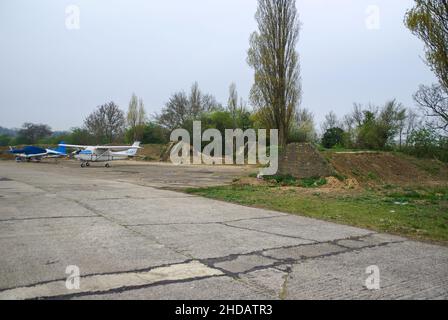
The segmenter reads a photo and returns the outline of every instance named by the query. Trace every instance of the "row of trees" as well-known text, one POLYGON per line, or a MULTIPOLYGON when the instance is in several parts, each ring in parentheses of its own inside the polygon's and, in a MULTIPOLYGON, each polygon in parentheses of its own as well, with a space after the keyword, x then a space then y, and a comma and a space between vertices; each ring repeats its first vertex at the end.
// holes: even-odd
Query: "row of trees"
POLYGON ((24 123, 21 129, 17 130, 9 129, 2 129, 2 133, 0 135, 0 146, 6 146, 16 144, 29 144, 37 142, 49 137, 53 135, 58 135, 58 132, 53 132, 48 125, 42 124, 24 123))
POLYGON ((85 119, 83 127, 72 129, 65 139, 71 143, 88 144, 105 144, 126 142, 131 143, 135 141, 140 141, 143 143, 167 143, 169 135, 168 130, 159 125, 153 121, 148 120, 143 100, 133 93, 128 106, 127 113, 123 112, 117 104, 110 102, 100 106, 85 119))
POLYGON ((192 129, 193 121, 202 121, 202 129, 213 128, 218 129, 224 134, 224 129, 239 128, 246 129, 256 126, 255 119, 253 112, 249 111, 244 101, 239 98, 235 83, 232 83, 229 88, 229 96, 227 106, 224 106, 216 100, 214 96, 210 94, 203 94, 196 81, 192 86, 188 95, 183 91, 174 93, 169 99, 162 111, 155 118, 156 123, 167 130, 171 131, 177 128, 192 129))
POLYGON ((420 157, 434 157, 448 162, 448 137, 445 131, 441 129, 439 121, 427 117, 425 109, 417 110, 406 108, 395 100, 391 100, 381 107, 371 105, 365 106, 355 104, 352 112, 339 119, 336 114, 330 112, 325 118, 322 128, 323 133, 320 141, 323 147, 328 148, 364 149, 373 150, 393 150, 405 152, 420 157))
POLYGON ((323 135, 322 140, 322 145, 327 148, 338 146, 348 148, 373 149, 380 150, 397 145, 401 148, 403 142, 403 138, 410 135, 410 131, 414 129, 416 120, 413 115, 412 111, 408 110, 395 100, 387 102, 383 107, 371 105, 365 107, 360 104, 355 104, 352 113, 345 115, 340 121, 337 116, 332 111, 326 116, 322 128, 323 135))
POLYGON ((338 146, 377 149, 384 149, 394 147, 417 156, 435 157, 448 162, 448 0, 415 0, 415 6, 406 13, 405 22, 410 31, 424 42, 425 48, 426 62, 438 79, 438 83, 429 85, 421 85, 414 96, 414 100, 419 108, 417 112, 411 109, 406 109, 400 104, 395 101, 388 102, 382 109, 370 106, 366 108, 356 104, 352 114, 345 116, 340 123, 332 112, 327 116, 323 128, 322 144, 326 147, 338 146))
POLYGON ((130 101, 127 113, 123 112, 117 104, 110 102, 99 106, 86 118, 82 127, 73 128, 68 132, 53 132, 48 125, 42 124, 25 123, 20 130, 2 130, 0 137, 0 146, 14 145, 35 144, 50 144, 54 145, 63 140, 68 143, 75 144, 104 144, 126 142, 140 141, 144 143, 166 143, 168 139, 168 131, 154 122, 148 121, 142 98, 141 100, 134 93, 130 101))

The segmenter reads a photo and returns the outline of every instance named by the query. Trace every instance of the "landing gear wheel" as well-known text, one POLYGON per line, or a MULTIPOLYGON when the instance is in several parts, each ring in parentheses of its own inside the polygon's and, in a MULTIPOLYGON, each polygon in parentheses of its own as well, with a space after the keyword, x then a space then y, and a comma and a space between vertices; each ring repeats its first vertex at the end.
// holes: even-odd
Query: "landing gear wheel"
POLYGON ((84 168, 86 166, 85 163, 81 163, 81 168, 84 168))
POLYGON ((110 166, 107 162, 105 165, 106 168, 109 168, 110 166))

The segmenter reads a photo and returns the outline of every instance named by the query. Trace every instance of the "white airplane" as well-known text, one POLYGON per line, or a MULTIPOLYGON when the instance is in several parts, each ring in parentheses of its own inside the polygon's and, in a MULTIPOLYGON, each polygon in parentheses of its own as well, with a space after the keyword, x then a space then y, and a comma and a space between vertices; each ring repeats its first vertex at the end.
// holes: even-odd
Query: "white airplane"
POLYGON ((75 154, 75 158, 81 161, 81 168, 89 167, 91 162, 106 162, 105 167, 109 167, 110 166, 108 162, 118 160, 125 160, 131 157, 135 157, 139 149, 143 149, 140 146, 140 142, 136 142, 131 146, 87 146, 79 145, 59 144, 60 147, 63 147, 77 149, 74 154, 75 154))

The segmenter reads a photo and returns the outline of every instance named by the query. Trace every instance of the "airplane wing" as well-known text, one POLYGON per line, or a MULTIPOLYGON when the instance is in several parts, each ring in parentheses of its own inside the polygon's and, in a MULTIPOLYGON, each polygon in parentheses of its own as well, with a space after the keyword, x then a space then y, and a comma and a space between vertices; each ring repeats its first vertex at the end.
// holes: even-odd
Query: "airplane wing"
POLYGON ((57 146, 70 148, 81 149, 85 149, 89 147, 90 146, 80 145, 74 145, 64 144, 60 144, 57 146))
POLYGON ((75 145, 59 144, 60 147, 74 148, 79 149, 94 148, 94 149, 107 151, 108 150, 120 151, 132 149, 142 149, 142 147, 136 146, 89 146, 75 145))
POLYGON ((28 158, 43 157, 47 155, 47 153, 41 153, 37 154, 27 154, 23 155, 23 157, 28 158))
POLYGON ((96 146, 93 148, 101 150, 121 151, 125 151, 131 149, 142 149, 141 147, 137 146, 96 146))
POLYGON ((55 159, 60 158, 63 156, 61 155, 48 155, 44 156, 44 158, 49 159, 55 159))
POLYGON ((47 152, 48 155, 56 156, 60 156, 65 155, 64 153, 54 150, 48 149, 47 152))

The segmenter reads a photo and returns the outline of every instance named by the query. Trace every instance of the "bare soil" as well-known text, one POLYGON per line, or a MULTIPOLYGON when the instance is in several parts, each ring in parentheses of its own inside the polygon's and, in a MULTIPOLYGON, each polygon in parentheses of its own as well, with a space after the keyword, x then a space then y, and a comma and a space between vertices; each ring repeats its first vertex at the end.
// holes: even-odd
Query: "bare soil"
POLYGON ((439 185, 446 185, 448 182, 448 165, 437 160, 427 159, 420 159, 400 154, 382 152, 380 153, 327 153, 325 154, 330 163, 339 174, 348 179, 354 179, 362 185, 367 186, 383 185, 387 184, 403 186, 412 185, 426 185, 430 186, 439 185))

